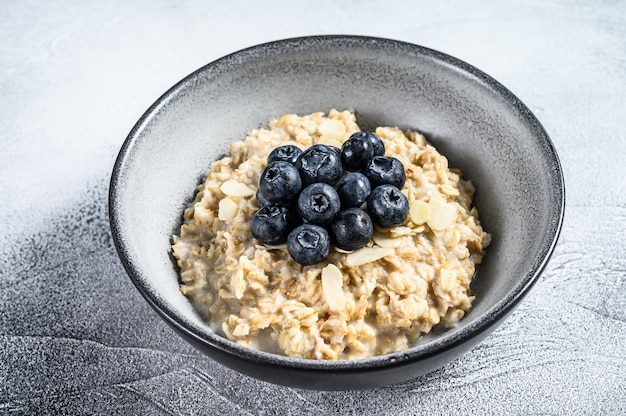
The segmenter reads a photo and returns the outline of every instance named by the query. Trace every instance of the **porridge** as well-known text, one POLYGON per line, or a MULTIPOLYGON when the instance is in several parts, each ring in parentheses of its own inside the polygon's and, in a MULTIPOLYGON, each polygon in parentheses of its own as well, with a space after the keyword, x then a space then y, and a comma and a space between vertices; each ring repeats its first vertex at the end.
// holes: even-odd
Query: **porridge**
POLYGON ((470 206, 474 190, 470 182, 462 179, 460 171, 449 168, 447 160, 420 133, 379 126, 373 133, 384 142, 384 153, 402 162, 406 178, 398 189, 408 206, 403 221, 384 228, 375 222, 371 234, 360 248, 331 246, 327 255, 316 263, 304 265, 294 260, 286 243, 264 244, 252 235, 251 223, 260 206, 259 181, 268 164, 268 157, 274 149, 288 144, 303 150, 319 144, 340 148, 359 129, 353 112, 332 110, 326 115, 322 112, 300 117, 291 113, 270 121, 268 129, 253 130, 246 138, 231 145, 229 155, 212 164, 204 184, 200 185, 194 202, 185 211, 180 234, 173 237, 172 251, 180 270, 180 291, 190 299, 216 332, 243 346, 298 358, 328 360, 363 358, 407 349, 437 325, 448 327, 458 322, 471 307, 473 299, 470 288, 476 265, 481 262, 484 248, 490 243, 490 235, 481 228, 476 208, 470 206))

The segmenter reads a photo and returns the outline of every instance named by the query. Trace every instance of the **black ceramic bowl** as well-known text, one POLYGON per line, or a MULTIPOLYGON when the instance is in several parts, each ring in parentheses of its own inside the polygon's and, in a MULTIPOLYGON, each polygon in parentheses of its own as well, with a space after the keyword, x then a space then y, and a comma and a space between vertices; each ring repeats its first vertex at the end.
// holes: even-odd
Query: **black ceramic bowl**
POLYGON ((199 69, 175 85, 154 103, 135 125, 123 145, 113 171, 110 190, 110 220, 114 241, 123 263, 134 284, 159 315, 187 341, 212 358, 243 373, 275 383, 313 389, 353 389, 385 385, 408 380, 445 365, 480 342, 503 321, 535 283, 550 257, 561 227, 564 209, 564 190, 561 168, 554 148, 544 128, 524 104, 494 79, 464 62, 431 49, 392 40, 349 36, 317 36, 276 41, 236 52, 199 69), (472 309, 456 327, 434 334, 407 351, 362 360, 329 362, 294 359, 243 348, 212 332, 178 288, 178 275, 170 254, 171 237, 180 227, 182 212, 211 163, 227 152, 229 144, 284 113, 306 114, 333 108, 355 110, 362 129, 383 125, 420 130, 450 160, 450 166, 460 168, 478 189, 475 199, 485 229, 494 236, 472 285, 475 301, 472 309))

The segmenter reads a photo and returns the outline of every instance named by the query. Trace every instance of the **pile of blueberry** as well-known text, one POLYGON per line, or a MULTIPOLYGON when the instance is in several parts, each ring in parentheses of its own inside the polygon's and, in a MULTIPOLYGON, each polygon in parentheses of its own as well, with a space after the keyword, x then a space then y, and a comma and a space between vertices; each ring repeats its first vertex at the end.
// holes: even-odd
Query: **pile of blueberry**
POLYGON ((331 244, 343 250, 354 250, 365 246, 372 238, 373 224, 387 228, 400 225, 405 221, 409 210, 407 198, 399 191, 407 180, 403 164, 396 158, 384 156, 385 148, 380 138, 370 132, 358 132, 351 135, 341 148, 323 145, 314 145, 303 151, 296 146, 287 145, 276 148, 269 154, 267 166, 261 174, 256 196, 259 209, 251 219, 251 231, 254 237, 265 244, 272 245, 285 243, 292 258, 301 265, 312 265, 320 262, 328 256, 331 244), (366 202, 367 212, 360 208, 366 202))

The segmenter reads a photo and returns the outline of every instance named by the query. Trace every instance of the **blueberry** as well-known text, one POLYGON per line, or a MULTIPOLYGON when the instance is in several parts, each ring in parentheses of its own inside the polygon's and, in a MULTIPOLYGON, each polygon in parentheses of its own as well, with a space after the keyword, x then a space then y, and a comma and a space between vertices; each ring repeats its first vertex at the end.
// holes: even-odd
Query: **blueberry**
POLYGON ((275 148, 269 155, 267 160, 269 164, 270 163, 276 161, 284 161, 292 164, 296 164, 295 163, 302 152, 302 150, 294 145, 285 145, 275 148))
POLYGON ((290 163, 283 161, 269 163, 260 176, 259 187, 266 200, 273 204, 283 204, 287 201, 295 199, 302 188, 302 182, 298 170, 290 163))
POLYGON ((357 171, 363 169, 365 166, 374 155, 374 149, 371 142, 362 137, 354 137, 354 135, 345 141, 342 147, 341 157, 343 165, 347 170, 357 171))
POLYGON ((343 177, 339 182, 337 188, 337 192, 341 202, 342 209, 353 207, 360 207, 365 202, 371 191, 370 183, 366 176, 357 172, 350 172, 343 177))
POLYGON ((291 210, 295 213, 296 210, 297 198, 285 200, 275 203, 268 200, 263 194, 259 187, 256 192, 256 200, 258 208, 259 209, 270 205, 274 205, 286 207, 291 210))
POLYGON ((288 235, 292 228, 293 224, 293 217, 290 211, 285 207, 270 205, 258 210, 252 218, 250 223, 251 231, 254 237, 265 244, 272 245, 280 244, 286 242, 288 235))
POLYGON ((337 153, 338 157, 341 158, 341 148, 339 148, 335 146, 328 145, 329 148, 337 153))
POLYGON ((365 212, 358 208, 350 208, 341 211, 336 215, 331 224, 330 228, 334 243, 337 247, 346 250, 355 250, 364 246, 371 240, 373 232, 373 225, 370 216, 365 212))
POLYGON ((350 138, 357 137, 355 138, 360 138, 368 140, 372 144, 374 151, 374 156, 383 156, 385 153, 385 148, 384 144, 380 138, 374 134, 369 132, 362 131, 351 134, 350 138))
POLYGON ((325 183, 315 183, 306 187, 299 195, 297 205, 298 212, 303 220, 307 222, 322 225, 329 223, 332 219, 340 210, 340 200, 338 194, 332 186, 325 183))
POLYGON ((330 248, 330 239, 327 231, 320 226, 311 224, 304 224, 295 228, 289 233, 287 241, 287 247, 290 254, 296 262, 304 266, 312 265, 320 262, 328 256, 330 248))
POLYGON ((362 173, 369 179, 372 188, 386 184, 392 185, 398 188, 402 188, 406 180, 406 175, 403 164, 396 158, 384 156, 374 156, 367 164, 362 173))
POLYGON ((300 173, 304 187, 316 182, 322 182, 333 185, 339 180, 343 172, 340 156, 330 147, 325 145, 315 145, 306 149, 297 160, 295 165, 300 173))
POLYGON ((273 205, 263 194, 260 189, 259 187, 256 192, 256 196, 257 204, 258 208, 260 209, 267 206, 273 205))
POLYGON ((396 186, 386 184, 379 186, 373 189, 367 201, 367 208, 374 223, 385 228, 389 228, 403 224, 407 217, 409 208, 407 199, 396 186))

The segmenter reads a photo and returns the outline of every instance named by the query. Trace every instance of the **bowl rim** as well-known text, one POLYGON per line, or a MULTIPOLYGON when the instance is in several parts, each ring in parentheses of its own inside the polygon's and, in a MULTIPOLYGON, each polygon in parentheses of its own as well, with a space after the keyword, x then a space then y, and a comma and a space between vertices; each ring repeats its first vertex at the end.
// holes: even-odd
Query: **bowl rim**
POLYGON ((124 268, 137 289, 156 312, 168 323, 196 342, 243 360, 260 360, 271 366, 289 369, 312 370, 319 373, 330 372, 356 372, 395 367, 439 355, 483 334, 513 310, 536 282, 551 258, 563 225, 565 206, 565 186, 562 167, 554 145, 545 129, 527 106, 509 90, 489 75, 464 61, 442 52, 409 42, 387 38, 356 35, 336 35, 330 34, 287 38, 258 44, 235 51, 198 68, 176 83, 164 93, 148 108, 134 125, 121 147, 113 168, 109 186, 109 220, 114 244, 124 268), (304 42, 315 43, 336 43, 350 41, 357 46, 365 48, 367 43, 378 44, 378 48, 390 45, 412 50, 417 57, 428 58, 459 72, 493 90, 495 94, 520 111, 523 118, 533 124, 536 134, 543 142, 545 157, 552 165, 551 178, 553 195, 558 203, 550 214, 549 232, 544 236, 544 241, 541 245, 539 259, 506 296, 501 299, 484 313, 462 328, 431 341, 411 347, 404 351, 361 359, 329 361, 293 358, 243 347, 213 332, 190 328, 175 310, 162 303, 151 286, 129 256, 121 224, 118 195, 123 187, 123 180, 126 169, 126 164, 140 134, 166 103, 189 87, 193 88, 193 80, 206 71, 224 65, 235 58, 244 58, 257 50, 281 48, 300 45, 304 42))

